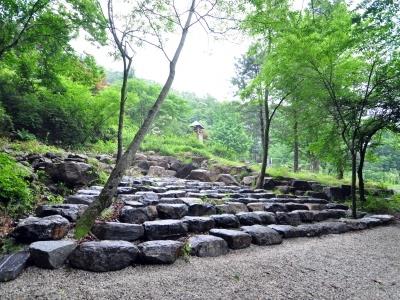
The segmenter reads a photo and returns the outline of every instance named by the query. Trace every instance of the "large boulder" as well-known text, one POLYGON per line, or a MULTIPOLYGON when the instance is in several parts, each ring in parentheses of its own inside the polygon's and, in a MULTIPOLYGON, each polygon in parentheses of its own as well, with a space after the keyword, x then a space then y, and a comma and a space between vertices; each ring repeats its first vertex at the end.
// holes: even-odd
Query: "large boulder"
POLYGON ((279 244, 282 242, 282 238, 280 234, 276 231, 272 229, 265 226, 259 225, 253 225, 251 226, 245 226, 241 227, 241 230, 251 235, 252 239, 252 242, 257 245, 266 245, 279 244))
POLYGON ((249 247, 251 243, 252 239, 252 237, 248 234, 247 233, 235 230, 221 229, 212 229, 211 231, 210 229, 210 234, 224 239, 228 244, 229 248, 234 249, 240 249, 249 247))
POLYGON ((166 174, 166 169, 164 167, 158 166, 150 166, 148 171, 147 175, 151 177, 164 177, 166 174))
POLYGON ((150 206, 135 208, 128 206, 124 206, 121 211, 121 213, 120 218, 121 222, 135 224, 141 224, 147 221, 151 221, 156 219, 158 215, 157 214, 157 210, 155 206, 150 206))
POLYGON ((29 217, 20 221, 14 230, 12 234, 18 241, 28 243, 37 241, 50 240, 58 240, 63 238, 68 232, 70 223, 67 219, 59 215, 55 215, 46 217, 42 218, 34 217, 29 217))
POLYGON ((197 168, 195 165, 191 164, 187 164, 182 166, 177 167, 175 171, 177 172, 175 176, 178 178, 184 178, 188 177, 192 170, 198 169, 197 168))
POLYGON ((139 244, 138 247, 140 251, 140 260, 145 263, 156 264, 173 264, 180 254, 181 249, 184 243, 178 241, 166 240, 156 240, 154 241, 149 241, 139 244))
POLYGON ((95 181, 100 177, 92 166, 88 164, 83 162, 73 161, 63 161, 65 162, 51 164, 47 164, 45 170, 53 181, 66 183, 65 184, 70 187, 85 186, 91 185, 90 184, 95 181))
POLYGON ((228 252, 228 247, 227 243, 224 239, 211 235, 197 235, 189 238, 188 243, 191 249, 191 254, 201 257, 214 257, 227 254, 228 252))
POLYGON ((3 282, 13 280, 20 275, 26 266, 30 256, 29 252, 25 251, 15 253, 11 254, 0 257, 0 282, 3 282))
POLYGON ((76 242, 71 240, 60 240, 58 241, 41 241, 35 242, 30 245, 29 249, 33 263, 37 266, 42 268, 53 269, 60 268, 64 263, 68 257, 77 246, 76 242))
POLYGON ((71 222, 75 222, 83 213, 88 206, 83 204, 55 204, 53 205, 40 205, 36 210, 36 215, 39 217, 44 217, 54 215, 60 215, 65 218, 69 220, 71 222))
POLYGON ((260 216, 254 212, 242 212, 236 214, 237 218, 238 218, 241 225, 247 225, 262 224, 262 221, 260 216))
POLYGON ((155 221, 149 221, 144 223, 145 233, 146 238, 149 240, 172 239, 177 239, 187 234, 187 228, 184 223, 180 220, 159 220, 155 221))
POLYGON ((187 216, 182 219, 182 220, 187 227, 189 232, 199 233, 206 232, 215 227, 215 223, 214 220, 208 217, 187 216))
POLYGON ((144 230, 143 225, 139 224, 133 224, 114 222, 105 222, 103 223, 96 223, 92 228, 92 232, 95 236, 101 240, 119 240, 132 241, 140 239, 144 234, 144 230))
POLYGON ((157 210, 159 218, 164 219, 179 219, 187 215, 188 212, 188 208, 186 204, 158 204, 157 206, 157 210))
POLYGON ((211 182, 211 174, 208 170, 200 169, 194 169, 196 170, 192 170, 187 178, 193 180, 197 180, 205 182, 211 182))
POLYGON ((81 244, 73 251, 69 257, 69 261, 72 267, 85 270, 97 272, 103 272, 119 270, 131 265, 136 259, 139 253, 139 251, 137 247, 131 243, 126 241, 97 241, 85 242, 81 244))
POLYGON ((222 182, 226 184, 227 185, 233 185, 238 186, 239 184, 235 178, 232 175, 228 174, 219 174, 216 179, 217 182, 222 182))

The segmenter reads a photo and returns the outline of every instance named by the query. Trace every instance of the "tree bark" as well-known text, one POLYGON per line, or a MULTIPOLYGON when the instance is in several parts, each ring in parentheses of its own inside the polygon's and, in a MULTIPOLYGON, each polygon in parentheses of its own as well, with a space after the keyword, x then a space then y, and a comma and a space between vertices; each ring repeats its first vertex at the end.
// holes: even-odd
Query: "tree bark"
POLYGON ((352 168, 351 185, 351 189, 352 209, 352 216, 353 218, 357 218, 357 213, 356 192, 357 166, 357 153, 354 148, 351 151, 352 168))
POLYGON ((360 146, 360 152, 359 150, 360 158, 359 163, 357 171, 358 179, 359 190, 360 200, 363 204, 366 200, 365 193, 365 186, 363 174, 364 163, 368 145, 370 141, 370 140, 369 136, 360 146))
POLYGON ((184 45, 195 9, 195 0, 192 0, 191 6, 189 12, 185 25, 182 30, 181 36, 173 58, 170 62, 169 75, 157 99, 152 107, 142 125, 136 134, 133 140, 116 164, 98 198, 90 204, 90 205, 77 222, 75 230, 75 237, 80 238, 84 237, 89 232, 97 217, 103 210, 111 205, 118 186, 126 170, 133 160, 138 150, 140 145, 151 126, 160 109, 162 104, 167 96, 174 79, 176 66, 184 45))
POLYGON ((118 130, 117 137, 118 141, 117 158, 117 162, 121 157, 123 153, 123 128, 124 124, 125 106, 127 98, 127 94, 128 80, 130 68, 131 68, 132 60, 131 58, 126 59, 125 57, 123 60, 124 65, 123 78, 123 82, 121 87, 120 96, 120 104, 119 117, 118 130))
POLYGON ((264 129, 263 131, 264 135, 262 135, 263 141, 263 152, 262 163, 260 173, 257 181, 256 188, 260 188, 259 189, 263 187, 266 170, 268 160, 269 144, 269 134, 270 128, 269 107, 268 99, 269 97, 269 93, 268 89, 265 90, 264 101, 264 129))
POLYGON ((299 170, 299 149, 298 130, 298 124, 297 119, 295 114, 295 120, 293 128, 294 140, 294 147, 293 149, 294 153, 293 160, 293 170, 294 172, 298 172, 299 170))

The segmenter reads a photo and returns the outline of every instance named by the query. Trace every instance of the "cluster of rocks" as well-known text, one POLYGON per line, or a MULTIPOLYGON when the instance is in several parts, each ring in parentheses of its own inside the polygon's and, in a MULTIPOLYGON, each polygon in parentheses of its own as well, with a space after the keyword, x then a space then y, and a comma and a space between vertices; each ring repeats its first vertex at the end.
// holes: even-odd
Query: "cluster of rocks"
POLYGON ((103 187, 96 186, 80 190, 74 195, 66 197, 64 204, 52 205, 43 205, 38 208, 35 216, 20 220, 12 234, 16 240, 29 245, 25 251, 3 257, 0 261, 0 281, 14 279, 27 265, 32 264, 42 268, 55 269, 67 264, 74 268, 98 272, 119 270, 135 263, 152 264, 172 264, 182 253, 202 257, 223 255, 232 250, 245 248, 253 244, 262 246, 280 244, 284 238, 319 236, 325 234, 337 234, 387 224, 393 221, 393 217, 388 215, 363 216, 359 219, 348 219, 349 212, 347 206, 311 196, 277 195, 266 189, 255 190, 222 182, 210 182, 188 179, 141 177, 143 178, 124 177, 117 191, 117 202, 122 207, 117 219, 96 222, 91 231, 97 240, 78 242, 67 238, 70 230, 89 204, 97 198, 103 187))
POLYGON ((44 154, 34 154, 24 155, 16 158, 23 164, 31 166, 34 171, 42 170, 47 174, 52 181, 56 183, 61 182, 71 188, 86 186, 91 184, 98 179, 98 175, 92 165, 88 161, 88 157, 80 154, 69 154, 65 155, 48 152, 44 154))

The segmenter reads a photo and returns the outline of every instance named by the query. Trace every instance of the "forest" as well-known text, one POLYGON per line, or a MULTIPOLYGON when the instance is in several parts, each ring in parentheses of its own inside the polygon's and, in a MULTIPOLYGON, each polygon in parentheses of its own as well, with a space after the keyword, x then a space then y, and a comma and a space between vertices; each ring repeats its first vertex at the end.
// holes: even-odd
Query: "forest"
MULTIPOLYGON (((189 7, 167 0, 136 1, 56 0, 2 0, 0 6, 0 144, 4 147, 33 152, 37 149, 116 155, 117 163, 106 184, 112 192, 123 173, 125 167, 138 151, 153 151, 158 154, 186 158, 190 153, 212 159, 228 165, 246 164, 259 173, 258 186, 263 182, 265 174, 303 178, 334 184, 352 184, 352 204, 354 209, 358 201, 373 201, 364 196, 364 186, 399 190, 400 184, 400 122, 400 51, 399 2, 391 0, 365 0, 353 2, 341 0, 313 0, 296 10, 291 0, 268 0, 184 1, 189 7), (234 62, 236 73, 231 81, 236 93, 231 99, 217 99, 171 88, 181 52, 185 50, 186 35, 190 35, 192 26, 201 26, 211 37, 222 38, 230 32, 239 32, 251 42, 247 51, 234 62), (164 84, 138 78, 135 74, 135 51, 144 45, 153 46, 168 60, 169 73, 164 84), (93 56, 76 52, 70 42, 84 32, 88 40, 100 47, 111 46, 116 61, 120 63, 120 71, 112 71, 98 64, 93 56), (189 124, 199 121, 205 128, 205 143, 199 142, 189 124)), ((24 170, 17 166, 11 152, 3 151, 0 155, 0 198, 3 208, 9 211, 25 198, 32 205, 24 170)), ((110 195, 101 194, 104 203, 94 210, 101 210, 109 205, 110 195)))

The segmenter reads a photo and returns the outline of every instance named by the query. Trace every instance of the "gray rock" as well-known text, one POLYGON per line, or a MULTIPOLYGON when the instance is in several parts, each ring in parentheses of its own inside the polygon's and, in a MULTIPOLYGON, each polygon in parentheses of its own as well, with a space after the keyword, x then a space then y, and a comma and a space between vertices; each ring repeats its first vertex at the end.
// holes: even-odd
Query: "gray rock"
POLYGON ((29 217, 20 221, 17 226, 14 230, 12 234, 18 241, 28 243, 36 241, 49 240, 58 240, 63 238, 68 232, 70 223, 67 219, 59 215, 55 215, 42 218, 33 217, 29 217))
POLYGON ((354 231, 363 230, 367 228, 367 223, 360 221, 360 219, 352 219, 342 218, 338 221, 345 223, 349 230, 350 231, 354 231))
POLYGON ((386 215, 382 214, 383 215, 372 215, 368 216, 368 217, 380 220, 382 223, 383 224, 388 224, 393 223, 395 219, 394 216, 390 215, 386 215))
POLYGON ((301 222, 305 223, 309 223, 313 222, 314 218, 314 213, 308 210, 294 210, 296 211, 292 211, 292 213, 295 213, 299 215, 301 222))
POLYGON ((253 203, 249 203, 248 202, 247 207, 250 212, 259 211, 264 211, 264 208, 265 204, 261 202, 257 202, 253 203))
POLYGON ((140 258, 142 262, 152 264, 171 264, 175 262, 180 253, 183 243, 178 241, 166 240, 158 240, 154 241, 149 241, 139 244, 138 247, 140 251, 140 258))
POLYGON ((29 252, 25 251, 15 253, 7 255, 6 255, 0 258, 0 282, 3 282, 13 280, 21 274, 21 273, 24 269, 27 263, 30 256, 29 252))
POLYGON ((242 212, 236 214, 237 218, 238 218, 241 225, 247 225, 262 224, 262 221, 260 216, 254 212, 242 212))
POLYGON ((185 204, 185 202, 181 199, 183 198, 176 198, 164 197, 159 200, 159 204, 185 204))
POLYGON ((232 175, 228 174, 220 174, 219 176, 218 174, 216 181, 218 182, 222 182, 226 184, 227 185, 233 185, 238 186, 239 184, 235 178, 232 175))
POLYGON ((369 228, 375 227, 381 225, 382 225, 383 222, 379 219, 370 217, 364 217, 360 219, 359 220, 359 221, 365 224, 369 228))
POLYGON ((228 244, 229 248, 234 249, 240 249, 245 248, 250 246, 252 239, 252 238, 249 234, 239 231, 235 230, 221 229, 212 229, 211 231, 210 229, 210 234, 224 239, 228 244))
POLYGON ((68 257, 77 246, 76 242, 71 240, 60 240, 58 241, 41 241, 32 243, 29 248, 30 253, 33 263, 37 266, 41 268, 54 269, 60 268, 64 263, 68 257))
POLYGON ((319 226, 319 224, 317 223, 315 224, 303 224, 296 227, 296 230, 300 232, 305 232, 305 236, 309 237, 313 237, 322 235, 324 233, 323 231, 323 227, 319 226))
POLYGON ((311 186, 307 181, 301 180, 293 180, 291 183, 291 185, 294 189, 303 191, 312 190, 311 186))
POLYGON ((131 199, 142 203, 145 205, 155 205, 159 203, 159 197, 157 193, 150 191, 145 192, 141 191, 142 192, 136 192, 131 199))
POLYGON ((279 244, 282 242, 282 238, 280 234, 276 231, 272 229, 265 226, 259 225, 253 225, 251 226, 245 226, 241 227, 241 230, 251 235, 252 239, 252 242, 257 245, 266 245, 279 244))
POLYGON ((348 206, 344 204, 334 203, 329 203, 325 205, 325 209, 333 209, 348 210, 349 208, 348 206))
POLYGON ((346 198, 341 187, 325 187, 324 189, 323 187, 323 192, 327 195, 328 199, 332 201, 342 201, 346 198))
POLYGON ((211 175, 209 171, 208 170, 200 169, 196 169, 191 171, 187 179, 198 180, 204 182, 211 182, 211 175))
POLYGON ((78 204, 89 205, 95 200, 98 198, 98 195, 84 194, 76 194, 74 195, 68 196, 64 201, 64 203, 69 204, 78 204))
POLYGON ((101 240, 116 240, 133 241, 141 238, 144 234, 144 230, 143 225, 137 224, 133 224, 114 222, 105 222, 103 223, 96 223, 92 228, 92 232, 95 236, 101 240))
POLYGON ((307 236, 307 232, 302 228, 300 226, 296 227, 289 225, 278 225, 274 224, 272 225, 268 225, 268 227, 276 231, 280 234, 285 238, 291 238, 302 237, 307 236))
POLYGON ((148 206, 139 208, 135 208, 127 206, 124 206, 121 212, 120 218, 121 222, 135 224, 141 224, 147 221, 151 221, 156 219, 158 215, 157 214, 157 210, 155 206, 148 206))
POLYGON ((98 175, 95 171, 93 167, 88 164, 83 162, 71 161, 63 161, 65 162, 51 164, 47 164, 45 170, 53 181, 59 182, 64 182, 67 186, 71 187, 82 186, 88 186, 93 182, 98 179, 98 175))
POLYGON ((275 213, 279 211, 282 212, 287 212, 288 210, 284 204, 274 203, 267 203, 265 204, 264 205, 264 210, 266 211, 275 213))
POLYGON ((203 217, 187 216, 182 219, 182 220, 187 227, 189 232, 199 233, 204 232, 206 232, 215 227, 215 223, 214 220, 208 217, 203 217))
POLYGON ((267 225, 270 224, 275 224, 277 222, 276 219, 275 214, 271 212, 261 211, 257 211, 253 213, 257 214, 260 218, 261 220, 261 224, 267 225))
POLYGON ((198 235, 189 237, 188 242, 191 248, 191 254, 201 257, 214 257, 227 254, 228 252, 228 246, 227 242, 223 239, 212 235, 198 235))
POLYGON ((69 220, 71 222, 75 222, 83 213, 88 206, 83 204, 56 204, 54 205, 41 205, 37 208, 35 212, 38 217, 44 217, 52 215, 60 215, 65 218, 69 220))
POLYGON ((69 257, 69 261, 72 267, 85 270, 97 272, 103 272, 119 270, 131 265, 136 259, 139 253, 139 251, 137 247, 131 243, 126 241, 108 241, 97 241, 85 242, 81 244, 73 251, 69 257))
POLYGON ((187 215, 188 212, 188 208, 186 204, 158 204, 157 206, 157 210, 159 218, 164 219, 179 219, 187 215))
POLYGON ((147 175, 153 177, 165 177, 166 173, 166 169, 164 167, 158 166, 150 166, 148 170, 148 171, 147 175))
POLYGON ((285 204, 286 208, 290 211, 297 210, 308 210, 308 206, 303 204, 297 203, 287 203, 285 204))
POLYGON ((214 220, 215 224, 215 227, 224 228, 238 228, 240 225, 239 219, 234 215, 232 214, 222 214, 218 215, 211 215, 210 218, 214 220))
POLYGON ((146 236, 148 240, 171 239, 176 239, 186 235, 187 233, 187 228, 181 220, 158 220, 156 221, 149 221, 144 223, 145 232, 145 236, 146 236))
POLYGON ((317 224, 315 224, 321 228, 322 235, 323 234, 339 234, 344 233, 350 230, 346 224, 342 222, 322 222, 317 224))
POLYGON ((289 213, 281 212, 277 212, 276 215, 276 219, 278 224, 288 225, 297 226, 297 225, 301 224, 301 222, 300 215, 296 212, 287 212, 289 213))
POLYGON ((213 205, 205 203, 192 203, 194 204, 190 204, 188 208, 188 215, 193 216, 213 215, 214 214, 216 213, 216 209, 213 205))
POLYGON ((178 198, 185 197, 186 195, 186 191, 184 190, 169 190, 167 191, 158 195, 161 197, 162 197, 169 198, 167 197, 178 198))

